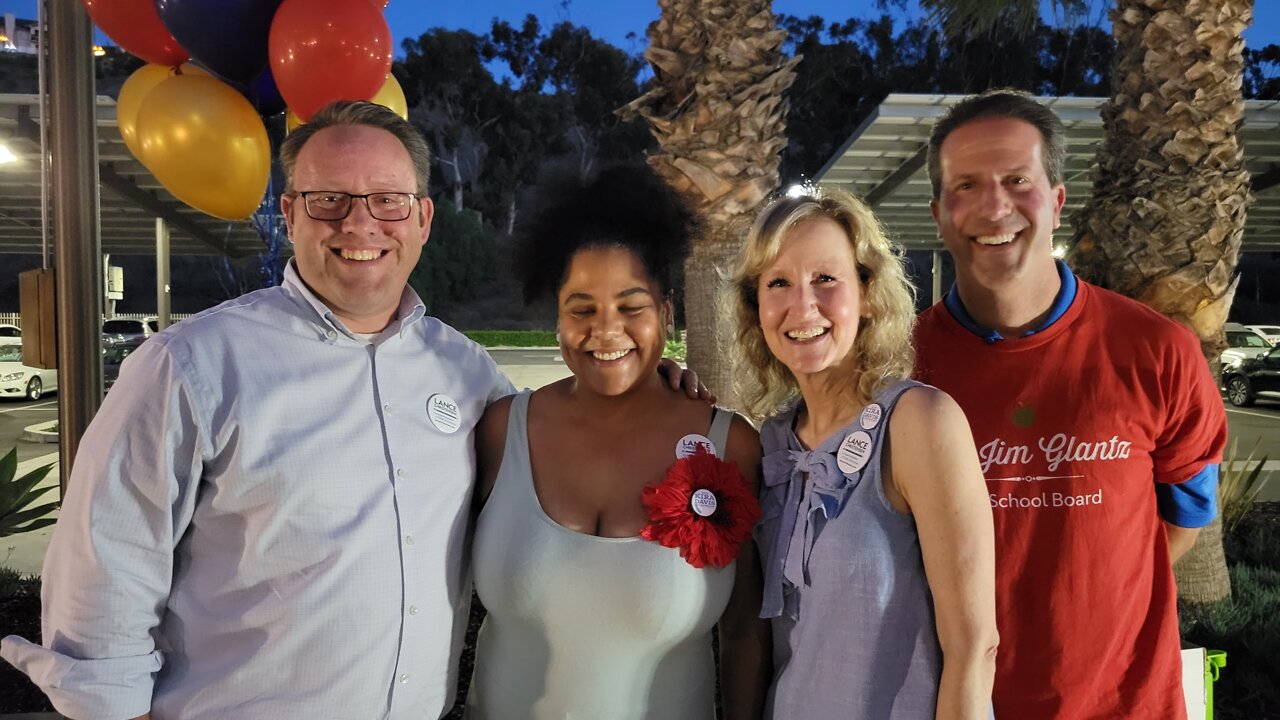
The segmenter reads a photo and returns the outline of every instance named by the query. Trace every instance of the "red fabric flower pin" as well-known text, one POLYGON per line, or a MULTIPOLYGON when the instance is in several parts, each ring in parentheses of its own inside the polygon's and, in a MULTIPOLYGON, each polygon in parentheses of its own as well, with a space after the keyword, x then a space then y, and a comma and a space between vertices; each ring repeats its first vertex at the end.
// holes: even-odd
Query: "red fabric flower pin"
POLYGON ((743 479, 736 463, 723 461, 710 452, 700 449, 694 454, 676 461, 668 470, 662 482, 644 487, 642 496, 650 522, 640 533, 640 537, 680 551, 681 556, 694 567, 725 567, 736 558, 741 544, 747 540, 761 512, 758 502, 743 479))

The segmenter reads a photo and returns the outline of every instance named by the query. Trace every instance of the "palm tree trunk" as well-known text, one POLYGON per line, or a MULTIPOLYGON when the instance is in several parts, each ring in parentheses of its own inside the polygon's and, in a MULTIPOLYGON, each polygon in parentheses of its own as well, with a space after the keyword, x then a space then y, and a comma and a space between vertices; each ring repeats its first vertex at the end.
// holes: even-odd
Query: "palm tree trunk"
POLYGON ((700 212, 706 225, 686 264, 685 301, 689 364, 726 405, 735 406, 730 369, 732 341, 731 315, 718 311, 720 293, 731 262, 743 237, 744 226, 777 183, 781 151, 785 146, 786 103, 783 96, 795 77, 794 68, 800 57, 788 59, 781 50, 786 32, 777 29, 769 0, 658 0, 662 16, 648 27, 649 47, 644 54, 656 73, 653 88, 617 112, 624 118, 644 117, 661 149, 648 162, 700 212))
MULTIPOLYGON (((1223 328, 1236 288, 1235 270, 1251 193, 1238 134, 1244 115, 1242 33, 1252 19, 1253 0, 1118 0, 1110 16, 1117 45, 1111 99, 1103 106, 1104 138, 1095 158, 1093 195, 1073 220, 1077 231, 1069 262, 1082 277, 1137 299, 1192 328, 1200 338, 1206 359, 1214 360, 1225 345, 1223 328)), ((1202 533, 1194 549, 1176 567, 1180 596, 1192 602, 1205 603, 1229 598, 1231 590, 1222 547, 1222 530, 1217 521, 1202 533)))

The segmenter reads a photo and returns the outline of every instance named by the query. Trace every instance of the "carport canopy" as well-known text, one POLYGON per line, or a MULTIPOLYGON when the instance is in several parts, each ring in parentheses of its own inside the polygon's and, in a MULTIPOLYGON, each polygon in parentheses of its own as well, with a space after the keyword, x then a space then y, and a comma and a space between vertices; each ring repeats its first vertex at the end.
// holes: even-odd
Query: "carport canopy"
MULTIPOLYGON (((942 95, 890 94, 863 122, 814 178, 819 183, 840 185, 868 201, 893 238, 912 250, 936 250, 942 248, 929 209, 931 190, 926 167, 927 141, 935 120, 965 95, 942 95)), ((1242 249, 1280 251, 1280 101, 1247 100, 1245 117, 1240 142, 1253 180, 1255 203, 1249 207, 1242 249)), ((1068 97, 1043 97, 1038 99, 1055 111, 1067 129, 1066 189, 1067 198, 1057 239, 1064 240, 1073 236, 1072 217, 1092 193, 1090 170, 1103 135, 1100 110, 1106 98, 1068 97)))
MULTIPOLYGON (((96 107, 100 195, 100 232, 103 253, 154 255, 156 251, 156 217, 164 218, 170 230, 173 255, 226 255, 234 258, 258 252, 263 245, 250 221, 225 221, 197 211, 174 197, 128 150, 119 132, 115 102, 107 96, 97 96, 96 107)), ((38 94, 0 94, 0 140, 17 159, 0 165, 0 253, 41 253, 41 207, 40 136, 41 112, 38 94)), ((51 226, 48 235, 52 243, 53 234, 51 226)))

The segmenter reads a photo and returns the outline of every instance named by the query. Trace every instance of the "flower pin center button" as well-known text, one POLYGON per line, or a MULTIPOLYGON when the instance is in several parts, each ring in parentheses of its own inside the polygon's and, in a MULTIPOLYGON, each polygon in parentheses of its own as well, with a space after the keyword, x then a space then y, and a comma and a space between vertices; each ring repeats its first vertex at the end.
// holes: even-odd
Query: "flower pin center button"
POLYGON ((431 396, 428 400, 428 415, 431 422, 438 430, 446 434, 452 434, 458 430, 461 424, 460 410, 456 402, 450 397, 442 393, 438 393, 431 396))
POLYGON ((699 489, 692 493, 690 504, 694 513, 702 517, 709 517, 715 513, 718 503, 716 496, 712 491, 705 489, 699 489))
POLYGON ((872 403, 864 408, 861 414, 859 423, 862 428, 867 430, 871 430, 877 427, 883 416, 883 409, 878 403, 872 403))
POLYGON ((870 435, 864 431, 859 430, 849 434, 840 445, 837 454, 837 465, 844 472, 850 474, 860 471, 867 463, 872 451, 872 441, 870 435))
POLYGON ((715 456, 719 456, 715 448, 709 438, 699 434, 688 434, 681 438, 677 443, 675 449, 675 455, 677 459, 682 459, 690 457, 700 452, 704 452, 715 456))

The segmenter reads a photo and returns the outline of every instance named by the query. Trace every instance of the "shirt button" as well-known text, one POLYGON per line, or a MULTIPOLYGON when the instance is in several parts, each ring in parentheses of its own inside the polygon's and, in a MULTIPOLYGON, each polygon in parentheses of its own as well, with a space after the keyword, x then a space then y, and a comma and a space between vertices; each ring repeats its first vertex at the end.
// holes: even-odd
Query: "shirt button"
POLYGON ((404 541, 406 545, 414 545, 414 539, 412 535, 405 535, 404 541))
POLYGON ((403 684, 407 683, 408 679, 409 676, 407 674, 403 674, 399 676, 399 681, 402 685, 403 684))
POLYGON ((415 605, 411 605, 409 608, 409 613, 410 615, 414 615, 418 614, 418 607, 415 605))
POLYGON ((392 409, 391 403, 383 404, 383 408, 384 412, 390 413, 392 409))
POLYGON ((337 335, 336 331, 332 330, 326 331, 326 338, 330 340, 336 339, 337 335))
POLYGON ((397 477, 403 477, 405 474, 403 468, 397 468, 396 473, 397 477))

